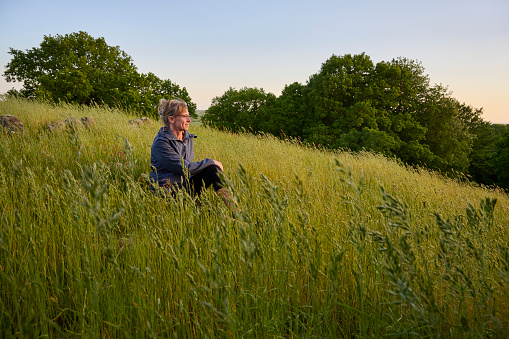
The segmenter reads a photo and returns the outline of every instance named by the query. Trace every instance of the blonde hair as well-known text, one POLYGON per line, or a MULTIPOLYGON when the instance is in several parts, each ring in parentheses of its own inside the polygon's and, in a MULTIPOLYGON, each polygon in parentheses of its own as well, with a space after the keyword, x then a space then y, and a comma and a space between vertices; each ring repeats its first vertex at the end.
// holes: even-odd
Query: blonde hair
POLYGON ((177 99, 171 100, 161 99, 159 102, 158 110, 161 120, 166 127, 170 127, 169 117, 175 117, 180 114, 189 109, 188 108, 186 102, 177 99))

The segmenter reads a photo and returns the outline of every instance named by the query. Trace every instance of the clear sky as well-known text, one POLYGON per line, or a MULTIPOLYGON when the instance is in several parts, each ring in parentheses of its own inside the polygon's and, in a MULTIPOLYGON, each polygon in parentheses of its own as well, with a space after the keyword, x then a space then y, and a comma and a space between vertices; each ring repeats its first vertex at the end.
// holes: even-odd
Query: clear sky
MULTIPOLYGON (((8 53, 10 47, 23 51, 40 45, 44 36, 84 31, 96 38, 104 37, 109 46, 117 46, 131 56, 140 73, 152 73, 186 88, 199 109, 207 109, 213 97, 220 96, 229 88, 256 87, 279 96, 284 86, 296 82, 305 84, 309 77, 318 72, 322 64, 332 55, 357 54, 365 52, 375 63, 401 57, 420 61, 433 84, 444 84, 459 101, 484 110, 484 119, 496 123, 509 123, 509 0, 348 0, 310 0, 203 1, 143 0, 134 1, 90 0, 86 1, 62 0, 0 0, 0 66, 3 73, 11 57, 8 53)), ((17 86, 0 78, 0 93, 17 86)))

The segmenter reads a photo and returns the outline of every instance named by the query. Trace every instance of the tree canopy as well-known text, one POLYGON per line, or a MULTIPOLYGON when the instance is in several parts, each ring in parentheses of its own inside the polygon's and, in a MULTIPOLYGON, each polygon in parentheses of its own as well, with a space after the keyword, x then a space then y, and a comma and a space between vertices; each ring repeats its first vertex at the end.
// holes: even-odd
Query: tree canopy
POLYGON ((146 113, 157 114, 156 107, 160 98, 180 98, 188 103, 190 113, 194 115, 196 108, 185 88, 181 88, 169 80, 163 80, 151 73, 145 74, 138 73, 137 68, 134 64, 132 58, 118 47, 108 46, 104 38, 94 38, 84 31, 63 35, 45 36, 39 47, 23 51, 10 48, 12 59, 6 66, 4 76, 7 82, 23 82, 23 88, 18 91, 12 90, 8 93, 27 98, 38 98, 53 101, 59 101, 80 104, 102 104, 129 109, 134 109, 146 113))
POLYGON ((230 87, 222 96, 213 98, 211 106, 202 118, 202 120, 205 124, 227 128, 233 131, 238 131, 242 129, 246 129, 252 131, 265 131, 268 127, 266 121, 269 107, 273 107, 276 99, 275 95, 271 93, 265 93, 264 89, 250 88, 244 88, 237 90, 230 87))
POLYGON ((493 166, 498 179, 497 182, 500 186, 509 189, 509 128, 506 128, 506 132, 505 132, 497 143, 496 151, 493 160, 493 166))
POLYGON ((206 124, 234 129, 244 129, 300 138, 308 142, 335 149, 339 148, 354 151, 367 150, 398 158, 409 164, 420 165, 445 172, 467 172, 472 166, 472 159, 487 161, 485 156, 486 146, 481 146, 488 134, 487 128, 488 124, 481 119, 482 109, 476 109, 458 102, 443 85, 430 85, 429 78, 420 62, 403 58, 374 63, 367 54, 332 56, 323 63, 318 73, 311 75, 306 84, 295 83, 286 86, 279 97, 259 89, 244 88, 239 91, 231 88, 221 96, 215 98, 202 119, 206 124))

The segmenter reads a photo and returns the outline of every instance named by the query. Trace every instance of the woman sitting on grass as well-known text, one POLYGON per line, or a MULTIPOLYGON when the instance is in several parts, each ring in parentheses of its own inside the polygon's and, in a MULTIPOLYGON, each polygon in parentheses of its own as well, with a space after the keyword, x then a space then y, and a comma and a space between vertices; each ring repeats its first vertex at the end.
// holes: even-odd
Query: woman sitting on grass
POLYGON ((214 189, 229 207, 236 207, 236 202, 229 195, 227 189, 223 187, 219 172, 223 171, 223 165, 218 161, 208 158, 198 162, 193 162, 194 155, 193 142, 196 136, 187 132, 191 121, 186 102, 178 100, 169 100, 161 99, 158 108, 159 114, 164 125, 155 137, 151 149, 151 163, 152 171, 150 175, 152 181, 173 195, 180 189, 184 189, 191 194, 200 195, 202 191, 212 185, 214 189))

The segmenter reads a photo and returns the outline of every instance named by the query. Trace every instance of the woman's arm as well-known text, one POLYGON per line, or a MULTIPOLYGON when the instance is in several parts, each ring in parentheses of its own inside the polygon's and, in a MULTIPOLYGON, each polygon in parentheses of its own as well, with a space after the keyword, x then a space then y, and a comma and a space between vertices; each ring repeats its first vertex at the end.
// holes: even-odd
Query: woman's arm
POLYGON ((159 139, 154 141, 152 148, 152 165, 156 167, 159 173, 166 172, 174 173, 178 175, 184 175, 182 164, 185 166, 191 175, 199 172, 209 165, 215 164, 214 160, 208 158, 198 162, 188 161, 184 159, 184 145, 172 144, 165 140, 159 139))

